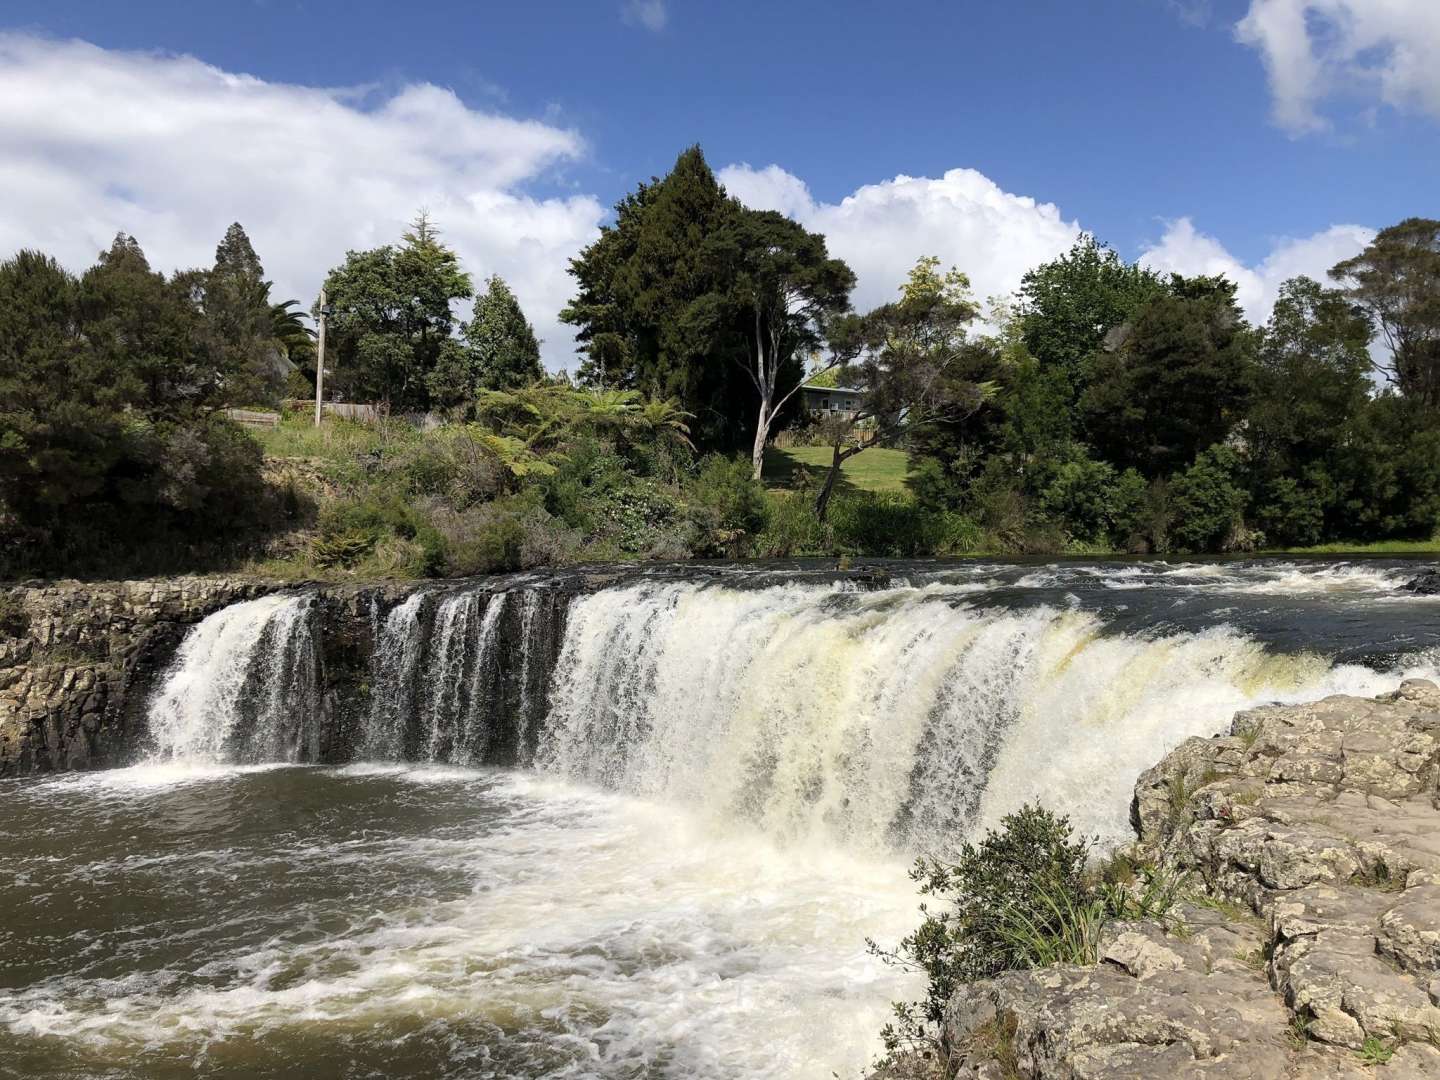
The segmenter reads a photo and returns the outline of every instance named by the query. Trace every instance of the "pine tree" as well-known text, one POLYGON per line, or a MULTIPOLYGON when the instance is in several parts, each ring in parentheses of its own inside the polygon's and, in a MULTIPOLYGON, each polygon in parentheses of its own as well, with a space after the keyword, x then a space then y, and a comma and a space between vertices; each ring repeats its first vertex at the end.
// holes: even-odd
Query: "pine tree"
POLYGON ((486 292, 477 301, 473 318, 463 329, 463 336, 476 354, 478 384, 480 388, 501 390, 518 388, 538 380, 544 376, 538 341, 515 296, 503 279, 498 276, 488 278, 486 292))

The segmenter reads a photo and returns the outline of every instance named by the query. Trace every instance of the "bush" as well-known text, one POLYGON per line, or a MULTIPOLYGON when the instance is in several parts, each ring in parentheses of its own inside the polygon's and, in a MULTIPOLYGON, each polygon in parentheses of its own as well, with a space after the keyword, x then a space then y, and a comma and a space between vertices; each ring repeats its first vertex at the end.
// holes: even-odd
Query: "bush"
POLYGON ((904 558, 930 556, 948 551, 953 524, 962 519, 943 512, 923 509, 905 495, 891 492, 858 492, 836 496, 832 501, 830 511, 835 551, 845 554, 904 558))
POLYGON ((769 511, 765 528, 753 545, 753 552, 757 557, 774 558, 829 554, 834 546, 831 528, 819 520, 815 512, 813 494, 803 490, 794 492, 776 492, 769 495, 769 511))
POLYGON ((704 459, 688 487, 686 515, 692 532, 691 547, 695 555, 741 557, 766 526, 770 509, 763 486, 752 479, 750 462, 742 458, 729 458, 713 455, 704 459))
POLYGON ((442 505, 432 508, 431 519, 434 528, 443 541, 445 573, 460 576, 525 569, 545 565, 558 565, 574 560, 581 547, 581 536, 547 512, 532 499, 516 496, 458 511, 442 505))
POLYGON ((1086 543, 1101 543, 1109 536, 1117 518, 1117 474, 1111 465, 1085 457, 1061 463, 1052 479, 1039 495, 1039 510, 1062 527, 1069 536, 1086 543))
POLYGON ((1243 516, 1248 503, 1248 495, 1240 482, 1242 468, 1239 456, 1229 447, 1217 444, 1202 452, 1191 466, 1171 484, 1171 504, 1176 514, 1174 536, 1183 548, 1196 551, 1233 550, 1240 546, 1245 533, 1243 516))
POLYGON ((1074 838, 1068 819, 1036 806, 1026 806, 1003 819, 999 830, 989 830, 978 845, 965 844, 954 864, 926 858, 918 860, 910 875, 925 896, 937 898, 942 906, 936 911, 922 904, 922 924, 893 950, 881 950, 873 941, 867 942, 872 953, 888 963, 923 972, 928 982, 924 1001, 895 1003, 895 1021, 882 1032, 887 1050, 894 1051, 930 1041, 943 1020, 945 1007, 959 984, 1056 961, 1092 964, 1104 913, 1103 903, 1084 877, 1091 841, 1074 838))

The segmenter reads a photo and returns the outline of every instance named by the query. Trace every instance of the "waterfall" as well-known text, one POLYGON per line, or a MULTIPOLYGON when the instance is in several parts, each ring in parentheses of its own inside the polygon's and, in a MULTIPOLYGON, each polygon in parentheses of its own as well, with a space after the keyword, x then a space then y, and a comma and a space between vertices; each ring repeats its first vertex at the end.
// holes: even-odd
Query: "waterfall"
POLYGON ((362 757, 371 760, 400 760, 404 757, 406 726, 414 708, 419 667, 425 639, 421 622, 421 612, 426 596, 416 591, 392 609, 375 630, 374 675, 370 712, 359 751, 362 757))
MULTIPOLYGON (((431 605, 422 593, 413 594, 386 615, 377 632, 370 707, 360 742, 360 756, 372 760, 419 760, 478 765, 496 758, 496 749, 515 723, 506 691, 513 671, 525 672, 526 658, 502 656, 501 626, 510 608, 508 592, 492 594, 471 589, 444 595, 431 605)), ((517 652, 527 654, 523 638, 517 652)))
POLYGON ((228 607, 192 628, 150 706, 150 730, 161 758, 217 762, 310 761, 320 757, 320 699, 337 726, 326 733, 325 756, 470 765, 517 765, 692 809, 716 821, 744 823, 788 842, 816 841, 853 850, 940 851, 1032 800, 1070 815, 1079 831, 1117 840, 1127 836, 1130 790, 1137 775, 1186 737, 1220 732, 1236 711, 1264 701, 1312 699, 1336 691, 1371 695, 1395 686, 1397 677, 1311 653, 1275 650, 1218 618, 1177 624, 1167 613, 1189 594, 1178 586, 1138 618, 1129 603, 1091 611, 1049 584, 1043 603, 1017 596, 1038 573, 1025 572, 1004 591, 978 570, 964 581, 930 579, 869 589, 838 581, 637 576, 590 591, 514 582, 499 592, 470 583, 426 586, 385 611, 377 598, 370 607, 369 638, 337 627, 333 686, 324 685, 312 597, 273 596, 228 607))
POLYGON ((314 760, 318 753, 321 665, 313 628, 313 597, 275 595, 231 605, 207 617, 190 630, 149 706, 147 723, 157 759, 197 763, 295 761, 314 760))
POLYGON ((541 769, 700 809, 718 818, 746 820, 781 838, 838 842, 851 849, 940 850, 1032 799, 1070 815, 1080 831, 1115 840, 1128 836, 1128 796, 1136 776, 1184 737, 1218 732, 1236 710, 1267 700, 1309 698, 1332 692, 1378 693, 1395 681, 1363 667, 1334 667, 1318 656, 1277 654, 1225 627, 1198 633, 1111 634, 1098 615, 1044 606, 1018 610, 973 605, 971 587, 939 585, 868 592, 792 585, 745 591, 684 582, 648 583, 609 589, 573 600, 536 762, 541 769))

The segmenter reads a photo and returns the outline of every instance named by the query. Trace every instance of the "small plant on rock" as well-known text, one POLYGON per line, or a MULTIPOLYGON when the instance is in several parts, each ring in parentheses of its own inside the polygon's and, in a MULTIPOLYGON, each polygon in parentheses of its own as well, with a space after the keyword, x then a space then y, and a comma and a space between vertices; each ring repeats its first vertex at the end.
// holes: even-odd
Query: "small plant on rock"
POLYGON ((1368 1066, 1375 1066, 1387 1064, 1394 1055, 1394 1047, 1381 1038, 1372 1035, 1366 1038, 1358 1052, 1361 1062, 1368 1066))

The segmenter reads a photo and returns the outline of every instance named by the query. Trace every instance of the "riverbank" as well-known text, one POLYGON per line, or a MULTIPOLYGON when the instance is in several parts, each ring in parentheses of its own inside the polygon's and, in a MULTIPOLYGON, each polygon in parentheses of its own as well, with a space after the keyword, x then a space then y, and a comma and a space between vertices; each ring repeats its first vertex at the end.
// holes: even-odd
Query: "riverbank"
POLYGON ((976 1080, 1186 1077, 1233 1080, 1336 1080, 1369 1076, 1376 1065, 1407 1078, 1440 1076, 1440 811, 1436 804, 1440 762, 1440 688, 1431 680, 1413 680, 1376 699, 1334 696, 1311 704, 1257 708, 1236 715, 1226 735, 1189 739, 1139 778, 1132 808, 1136 858, 1192 882, 1193 894, 1164 920, 1115 923, 1104 930, 1095 966, 1067 965, 1016 972, 959 988, 946 1009, 943 1034, 944 1061, 896 1062, 878 1076, 960 1076, 976 1080))

